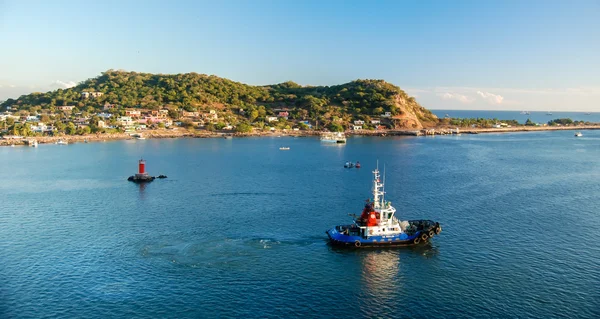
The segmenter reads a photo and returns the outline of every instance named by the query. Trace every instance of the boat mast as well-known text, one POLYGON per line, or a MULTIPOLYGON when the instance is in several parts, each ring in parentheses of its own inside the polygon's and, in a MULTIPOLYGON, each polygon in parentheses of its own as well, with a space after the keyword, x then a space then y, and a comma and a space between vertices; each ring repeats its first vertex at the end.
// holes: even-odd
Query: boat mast
POLYGON ((383 193, 380 189, 383 185, 380 181, 380 176, 378 168, 374 171, 373 172, 374 176, 373 187, 373 200, 374 208, 377 209, 381 209, 382 207, 382 202, 379 197, 383 195, 383 193))
POLYGON ((384 163, 384 172, 383 176, 382 191, 381 205, 384 209, 385 207, 385 183, 386 171, 386 167, 384 163))

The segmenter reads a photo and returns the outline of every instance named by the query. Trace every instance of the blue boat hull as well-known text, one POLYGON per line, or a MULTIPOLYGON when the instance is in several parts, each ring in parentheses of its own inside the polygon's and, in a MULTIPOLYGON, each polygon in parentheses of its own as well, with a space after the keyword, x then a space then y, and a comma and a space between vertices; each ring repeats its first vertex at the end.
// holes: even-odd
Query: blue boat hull
POLYGON ((349 235, 342 230, 352 225, 334 227, 326 231, 332 245, 341 246, 354 247, 358 248, 363 247, 381 247, 408 246, 417 245, 428 241, 432 239, 431 234, 437 235, 441 230, 440 224, 431 221, 427 221, 430 225, 412 234, 402 233, 394 235, 374 236, 365 237, 357 235, 349 235))

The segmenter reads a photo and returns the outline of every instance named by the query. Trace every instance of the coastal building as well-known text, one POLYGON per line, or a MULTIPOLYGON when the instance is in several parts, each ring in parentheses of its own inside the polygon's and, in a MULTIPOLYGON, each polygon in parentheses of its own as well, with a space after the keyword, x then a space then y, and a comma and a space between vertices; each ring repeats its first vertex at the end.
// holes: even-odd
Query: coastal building
POLYGON ((133 126, 134 122, 132 118, 129 116, 122 116, 118 118, 117 119, 117 124, 122 126, 124 127, 128 127, 133 126))
POLYGON ((362 130, 363 128, 363 126, 361 125, 353 125, 353 130, 362 130))
POLYGON ((285 118, 287 120, 289 116, 289 112, 287 111, 282 111, 280 112, 279 112, 277 116, 281 118, 285 118))
POLYGON ((380 116, 383 117, 388 118, 392 116, 391 112, 386 112, 380 116))
POLYGON ((95 98, 102 96, 104 94, 101 92, 83 92, 82 91, 81 96, 82 99, 95 98))
POLYGON ((379 124, 382 122, 378 119, 374 119, 369 122, 372 124, 379 124))
POLYGON ((194 112, 182 111, 182 116, 185 118, 195 118, 200 116, 199 112, 195 111, 194 112))
POLYGON ((277 117, 273 116, 269 116, 266 118, 267 122, 272 122, 277 121, 277 117))
POLYGON ((73 124, 80 125, 85 125, 89 124, 89 119, 87 118, 76 118, 73 122, 75 123, 73 124))
POLYGON ((139 110, 126 110, 125 113, 125 115, 130 117, 135 118, 141 117, 141 111, 139 110))
POLYGON ((61 111, 72 111, 74 107, 75 106, 58 106, 57 109, 61 111))
POLYGON ((103 113, 98 113, 97 116, 105 119, 108 119, 112 117, 112 114, 108 113, 101 112, 103 113))
POLYGON ((312 129, 312 124, 309 124, 311 123, 307 120, 303 121, 300 122, 304 124, 310 129, 312 129))
POLYGON ((354 123, 356 125, 361 125, 361 126, 365 124, 366 123, 362 120, 355 120, 354 123))
POLYGON ((310 121, 306 120, 302 121, 299 122, 302 123, 309 127, 310 128, 312 128, 312 123, 311 125, 310 121))
POLYGON ((118 106, 115 104, 111 104, 107 102, 106 102, 103 107, 104 112, 105 111, 109 111, 117 108, 118 106))
POLYGON ((30 115, 31 116, 26 116, 25 121, 30 122, 37 122, 39 119, 39 115, 32 116, 30 115))
POLYGON ((99 120, 97 126, 99 128, 106 128, 106 122, 102 120, 99 120))
POLYGON ((214 121, 218 120, 218 116, 215 111, 215 113, 204 113, 202 114, 202 118, 207 121, 214 121))
POLYGON ((137 120, 137 123, 142 124, 150 125, 153 124, 163 123, 166 125, 164 126, 169 126, 173 123, 172 122, 170 119, 158 117, 151 116, 147 116, 143 118, 137 120))
POLYGON ((37 123, 39 124, 30 126, 31 131, 38 133, 42 133, 47 131, 48 126, 46 124, 42 123, 37 123))
POLYGON ((109 111, 119 108, 119 106, 115 104, 111 104, 107 102, 105 104, 104 102, 104 107, 101 109, 104 111, 109 111))
POLYGON ((169 117, 168 116, 168 110, 166 109, 162 109, 160 110, 154 110, 150 111, 150 115, 154 117, 166 119, 165 118, 169 117))

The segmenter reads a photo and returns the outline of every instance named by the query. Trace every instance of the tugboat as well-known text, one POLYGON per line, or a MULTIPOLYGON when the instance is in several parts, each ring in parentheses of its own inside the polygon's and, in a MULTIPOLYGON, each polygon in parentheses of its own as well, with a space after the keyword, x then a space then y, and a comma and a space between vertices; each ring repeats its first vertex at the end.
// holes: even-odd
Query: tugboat
POLYGON ((373 200, 367 200, 366 204, 360 216, 350 215, 355 217, 353 224, 336 226, 326 231, 331 243, 338 246, 362 247, 403 246, 417 245, 431 240, 435 235, 439 235, 442 229, 439 223, 429 220, 418 220, 400 221, 394 216, 396 211, 390 202, 385 201, 384 183, 380 182, 380 174, 378 168, 373 171, 374 176, 373 183, 373 200))

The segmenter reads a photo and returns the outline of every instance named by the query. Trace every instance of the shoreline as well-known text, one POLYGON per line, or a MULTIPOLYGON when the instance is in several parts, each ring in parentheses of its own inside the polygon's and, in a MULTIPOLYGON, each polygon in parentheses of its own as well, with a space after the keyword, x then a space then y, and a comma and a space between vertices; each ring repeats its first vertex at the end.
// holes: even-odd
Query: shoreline
MULTIPOLYGON (((53 144, 61 140, 71 143, 98 142, 105 141, 137 139, 132 134, 138 134, 142 135, 147 139, 176 138, 206 138, 247 137, 275 137, 286 136, 305 137, 320 136, 321 131, 289 131, 245 133, 225 132, 212 132, 200 130, 194 131, 183 129, 172 130, 166 129, 152 130, 142 131, 138 133, 114 133, 78 135, 44 136, 39 136, 23 137, 20 139, 0 139, 0 146, 25 145, 27 140, 35 140, 40 144, 53 144)), ((590 125, 585 126, 559 127, 522 127, 500 128, 460 128, 460 134, 466 134, 504 133, 527 132, 556 131, 600 130, 600 126, 590 125)), ((420 130, 381 130, 377 131, 354 131, 344 132, 348 136, 419 136, 420 130)), ((454 127, 435 127, 436 135, 444 131, 448 132, 454 127)))

